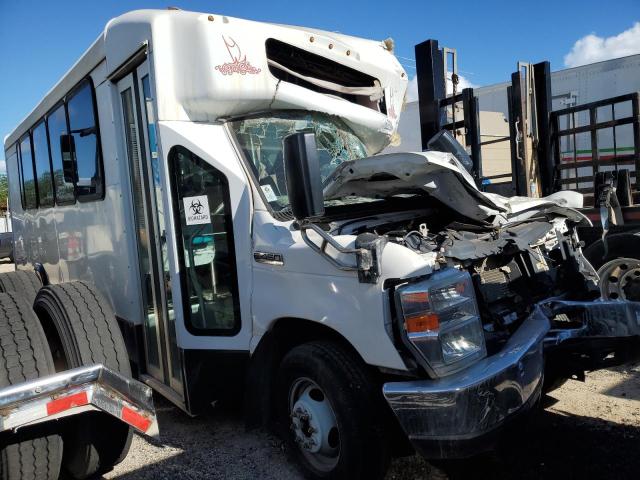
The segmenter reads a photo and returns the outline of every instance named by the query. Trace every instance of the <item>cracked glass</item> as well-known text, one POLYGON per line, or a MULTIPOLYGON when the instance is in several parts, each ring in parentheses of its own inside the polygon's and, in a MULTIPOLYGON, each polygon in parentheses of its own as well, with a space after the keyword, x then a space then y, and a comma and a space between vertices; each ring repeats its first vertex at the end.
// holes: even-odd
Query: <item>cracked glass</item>
POLYGON ((319 158, 321 179, 323 183, 342 162, 359 159, 367 156, 366 148, 362 142, 348 126, 339 118, 325 114, 314 112, 273 112, 267 117, 251 118, 230 122, 231 128, 252 169, 267 200, 276 212, 289 206, 283 157, 283 139, 290 134, 301 132, 309 132, 315 134, 319 158))

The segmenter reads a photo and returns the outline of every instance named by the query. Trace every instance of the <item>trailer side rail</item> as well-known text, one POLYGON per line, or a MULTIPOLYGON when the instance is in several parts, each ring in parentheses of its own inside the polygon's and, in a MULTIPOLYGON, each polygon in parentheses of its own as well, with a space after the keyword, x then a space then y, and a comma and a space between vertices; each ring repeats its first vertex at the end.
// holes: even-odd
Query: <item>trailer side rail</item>
POLYGON ((154 408, 151 388, 135 380, 127 378, 101 365, 97 364, 73 369, 0 389, 0 432, 15 431, 20 428, 66 417, 89 411, 100 411, 105 412, 132 426, 141 433, 154 437, 159 435, 158 424, 154 408))
POLYGON ((551 113, 552 130, 552 140, 556 161, 556 189, 567 189, 579 191, 587 196, 586 200, 593 206, 594 178, 598 172, 625 169, 629 169, 634 204, 640 200, 640 192, 638 188, 638 176, 640 172, 640 93, 635 92, 577 106, 565 108, 551 113), (620 136, 626 139, 627 144, 621 145, 620 136), (629 114, 619 114, 628 110, 629 114))

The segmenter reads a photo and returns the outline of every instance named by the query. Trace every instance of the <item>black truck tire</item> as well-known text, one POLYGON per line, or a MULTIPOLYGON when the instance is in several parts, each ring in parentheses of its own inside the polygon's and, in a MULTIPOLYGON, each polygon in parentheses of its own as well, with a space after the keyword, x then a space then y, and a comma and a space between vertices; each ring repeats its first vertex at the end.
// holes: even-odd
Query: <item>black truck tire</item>
MULTIPOLYGON (((55 327, 69 369, 85 365, 101 364, 126 376, 131 377, 131 369, 124 341, 114 314, 109 304, 93 285, 83 282, 71 282, 55 285, 49 285, 42 288, 35 299, 34 309, 43 322, 55 327)), ((68 427, 63 434, 65 446, 62 467, 72 478, 83 479, 109 471, 127 455, 132 437, 132 429, 124 423, 104 413, 90 412, 69 423, 68 427)))
POLYGON ((375 386, 363 361, 338 343, 327 341, 314 341, 297 346, 286 354, 280 365, 276 390, 276 406, 280 427, 288 442, 288 449, 303 468, 307 477, 317 479, 366 478, 371 479, 383 478, 390 460, 390 449, 385 435, 382 390, 375 386), (311 438, 319 432, 320 436, 312 440, 312 445, 327 445, 333 449, 328 461, 323 455, 309 455, 300 442, 300 431, 311 438), (311 406, 308 410, 304 407, 296 429, 296 416, 300 417, 299 402, 292 403, 296 396, 296 389, 300 382, 307 382, 310 387, 307 394, 300 396, 311 406), (333 415, 332 423, 322 425, 313 423, 314 418, 326 417, 326 407, 321 407, 314 411, 313 402, 327 402, 333 415), (299 422, 308 416, 306 427, 299 422))
POLYGON ((17 270, 17 271, 2 273, 0 275, 0 292, 4 293, 9 292, 15 292, 20 293, 30 306, 32 304, 38 292, 42 286, 42 282, 40 278, 35 272, 31 271, 17 270))
POLYGON ((631 233, 616 233, 608 235, 607 240, 608 248, 608 252, 606 256, 604 254, 604 243, 599 239, 584 249, 584 255, 596 270, 612 260, 623 257, 628 258, 640 259, 640 235, 636 235, 631 233))
MULTIPOLYGON (((55 373, 53 362, 42 327, 30 307, 22 296, 14 292, 0 293, 0 388, 55 373)), ((7 445, 0 445, 0 477, 4 480, 56 480, 59 475, 63 450, 62 438, 55 433, 36 438, 22 439, 17 443, 12 442, 7 445)))

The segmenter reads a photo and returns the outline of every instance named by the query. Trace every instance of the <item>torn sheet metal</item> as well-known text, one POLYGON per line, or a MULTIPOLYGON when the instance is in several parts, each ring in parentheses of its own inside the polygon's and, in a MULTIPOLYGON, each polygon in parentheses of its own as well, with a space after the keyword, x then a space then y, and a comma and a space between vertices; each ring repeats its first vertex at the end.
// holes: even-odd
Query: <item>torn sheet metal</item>
POLYGON ((447 231, 447 239, 441 244, 445 256, 462 260, 469 259, 479 259, 500 253, 511 245, 521 252, 529 250, 530 246, 538 242, 554 229, 553 224, 549 222, 530 222, 499 230, 497 233, 479 234, 451 230, 447 231))
POLYGON ((478 190, 472 178, 455 157, 449 153, 437 152, 421 152, 419 153, 403 153, 382 155, 364 158, 351 162, 346 162, 334 171, 325 183, 324 196, 328 199, 350 196, 374 196, 382 198, 394 195, 416 193, 424 191, 469 218, 480 221, 485 221, 490 217, 505 210, 487 198, 478 190))
POLYGON ((394 153, 364 158, 344 163, 325 181, 324 196, 328 199, 340 198, 346 196, 373 196, 382 198, 396 195, 427 192, 431 196, 468 218, 497 226, 530 219, 539 216, 563 216, 577 223, 590 224, 589 220, 577 210, 582 204, 582 195, 576 192, 559 192, 544 198, 506 197, 479 191, 472 177, 451 153, 429 151, 425 152, 394 153))

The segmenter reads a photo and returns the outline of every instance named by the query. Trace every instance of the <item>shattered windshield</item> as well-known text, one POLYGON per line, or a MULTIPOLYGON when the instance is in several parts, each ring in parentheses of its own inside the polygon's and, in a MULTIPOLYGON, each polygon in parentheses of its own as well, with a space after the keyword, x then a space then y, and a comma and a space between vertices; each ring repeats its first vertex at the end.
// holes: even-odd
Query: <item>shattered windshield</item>
POLYGON ((362 142, 343 121, 337 117, 315 112, 271 112, 268 117, 252 118, 230 122, 230 126, 234 133, 240 146, 251 165, 266 199, 275 210, 281 210, 289 205, 283 159, 283 139, 290 134, 300 132, 310 132, 315 134, 320 166, 320 172, 322 183, 343 162, 362 158, 367 156, 366 148, 362 142))

